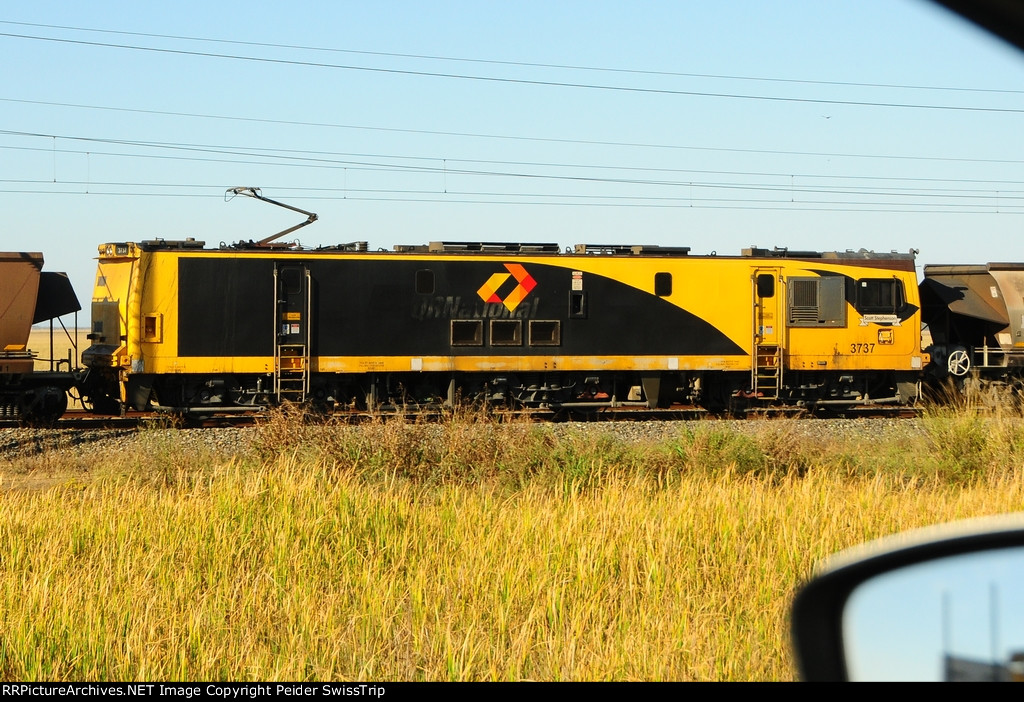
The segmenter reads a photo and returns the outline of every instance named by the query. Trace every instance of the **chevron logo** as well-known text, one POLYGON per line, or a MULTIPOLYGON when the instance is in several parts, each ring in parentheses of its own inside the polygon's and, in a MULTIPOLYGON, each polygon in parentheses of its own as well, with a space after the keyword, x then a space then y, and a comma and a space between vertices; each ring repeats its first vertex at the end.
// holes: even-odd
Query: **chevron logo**
POLYGON ((505 263, 506 273, 494 273, 480 288, 477 292, 478 296, 486 303, 502 303, 511 313, 518 306, 537 285, 535 279, 530 276, 522 265, 505 263), (498 294, 498 290, 510 277, 514 278, 518 284, 504 299, 498 294))

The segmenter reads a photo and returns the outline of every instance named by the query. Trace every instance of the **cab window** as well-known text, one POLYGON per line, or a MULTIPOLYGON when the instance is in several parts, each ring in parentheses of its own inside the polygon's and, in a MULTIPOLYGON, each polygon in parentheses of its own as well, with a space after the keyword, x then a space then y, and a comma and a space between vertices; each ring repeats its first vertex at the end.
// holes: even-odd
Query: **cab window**
POLYGON ((904 305, 905 299, 901 281, 893 278, 883 279, 859 279, 856 284, 857 295, 856 300, 856 307, 861 314, 896 314, 904 305))

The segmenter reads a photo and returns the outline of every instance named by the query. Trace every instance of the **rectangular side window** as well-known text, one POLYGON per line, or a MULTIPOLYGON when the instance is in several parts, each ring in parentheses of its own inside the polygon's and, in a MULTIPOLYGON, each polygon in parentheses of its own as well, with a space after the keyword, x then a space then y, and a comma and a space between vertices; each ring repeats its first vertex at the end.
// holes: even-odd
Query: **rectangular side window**
POLYGON ((143 335, 142 342, 157 343, 162 342, 162 314, 157 313, 155 314, 145 314, 143 317, 143 335))
POLYGON ((433 270, 416 270, 415 281, 416 292, 419 294, 433 294, 435 290, 434 277, 433 270))
POLYGON ((660 297, 669 297, 672 293, 672 274, 667 272, 659 272, 655 274, 654 286, 655 288, 655 294, 660 297))
POLYGON ((892 278, 886 279, 859 279, 856 284, 857 294, 857 301, 855 306, 861 314, 897 314, 904 304, 903 291, 900 281, 892 278))
POLYGON ((585 319, 587 316, 587 300, 585 291, 570 291, 569 306, 569 317, 573 319, 585 319))
POLYGON ((531 346, 556 346, 560 345, 560 321, 555 320, 551 321, 531 320, 529 323, 529 333, 530 337, 529 342, 531 346))
POLYGON ((483 324, 482 320, 451 320, 451 346, 481 346, 483 343, 483 324))
POLYGON ((302 273, 300 269, 296 267, 284 267, 279 270, 278 276, 281 289, 285 294, 296 294, 302 292, 302 273))
POLYGON ((493 346, 518 346, 522 344, 522 320, 490 320, 490 344, 493 346))

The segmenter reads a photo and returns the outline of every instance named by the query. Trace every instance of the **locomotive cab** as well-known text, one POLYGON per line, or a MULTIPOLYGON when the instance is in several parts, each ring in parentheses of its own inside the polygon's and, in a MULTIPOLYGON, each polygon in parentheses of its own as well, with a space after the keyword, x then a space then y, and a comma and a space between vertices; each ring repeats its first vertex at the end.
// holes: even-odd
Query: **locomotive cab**
POLYGON ((92 325, 88 338, 91 345, 82 353, 82 361, 88 372, 83 391, 86 403, 98 414, 115 414, 122 412, 129 404, 126 392, 134 373, 141 371, 144 366, 140 346, 142 321, 138 313, 138 298, 144 285, 142 266, 142 245, 126 242, 102 244, 98 248, 98 262, 92 301, 92 325))

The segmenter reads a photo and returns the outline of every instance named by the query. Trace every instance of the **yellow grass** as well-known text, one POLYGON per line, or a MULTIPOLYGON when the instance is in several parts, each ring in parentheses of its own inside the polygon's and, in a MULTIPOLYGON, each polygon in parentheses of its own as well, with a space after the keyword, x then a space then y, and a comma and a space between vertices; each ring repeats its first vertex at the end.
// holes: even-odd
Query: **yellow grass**
POLYGON ((81 352, 91 343, 86 339, 87 329, 77 329, 77 341, 78 349, 77 358, 72 348, 72 341, 76 336, 76 330, 72 327, 67 327, 67 333, 55 321, 54 326, 52 356, 49 327, 32 327, 28 342, 28 348, 36 353, 35 370, 50 370, 50 360, 63 362, 62 370, 67 370, 67 361, 70 352, 73 367, 79 365, 81 352))
MULTIPOLYGON (((31 328, 28 342, 28 349, 36 354, 34 365, 35 371, 47 371, 52 370, 65 371, 78 367, 81 362, 81 353, 91 343, 86 339, 89 329, 76 329, 68 325, 66 332, 55 320, 52 338, 52 349, 49 325, 31 328), (77 343, 77 352, 73 348, 77 343)), ((69 394, 68 408, 81 409, 82 403, 75 391, 69 394)))
POLYGON ((789 680, 795 675, 788 644, 787 613, 793 591, 822 557, 856 543, 916 526, 1024 508, 1024 482, 1020 469, 1024 434, 1013 420, 935 416, 919 439, 900 447, 799 440, 791 422, 774 422, 750 436, 707 426, 647 446, 527 425, 455 420, 445 425, 374 423, 360 427, 310 427, 282 417, 253 433, 252 450, 227 460, 187 453, 172 439, 155 438, 160 451, 42 463, 13 459, 0 468, 0 479, 30 470, 73 473, 75 478, 49 490, 0 490, 0 679, 46 680, 298 679, 355 680, 789 680), (984 447, 973 443, 979 425, 990 439, 984 447))

